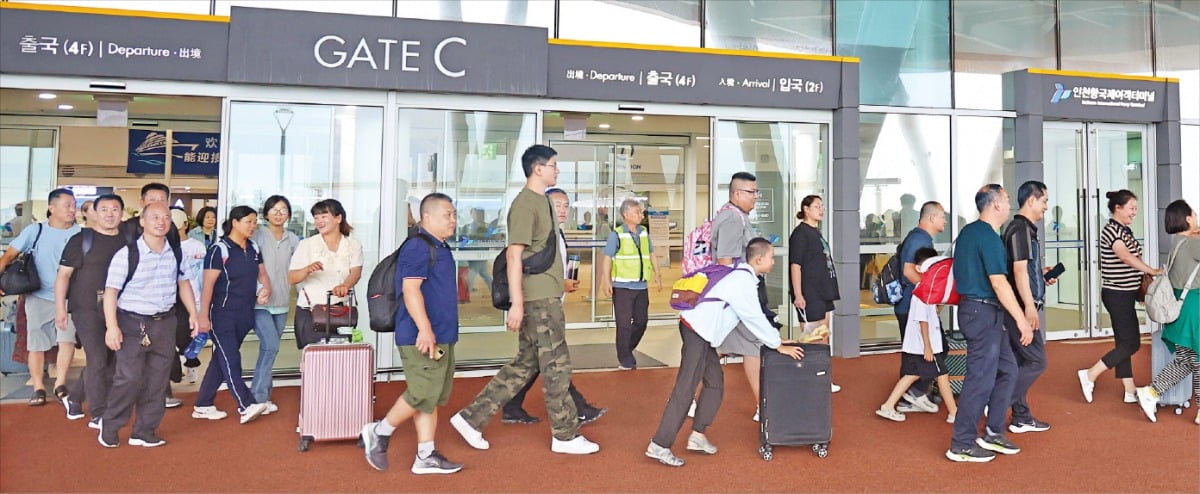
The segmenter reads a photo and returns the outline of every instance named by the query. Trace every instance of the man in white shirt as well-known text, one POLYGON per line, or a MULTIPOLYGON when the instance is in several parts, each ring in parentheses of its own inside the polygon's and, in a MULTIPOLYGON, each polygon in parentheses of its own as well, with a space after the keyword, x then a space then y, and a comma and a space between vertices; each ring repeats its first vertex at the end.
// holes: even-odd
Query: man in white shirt
POLYGON ((707 454, 716 454, 717 448, 708 441, 704 433, 715 417, 723 396, 723 374, 715 347, 719 346, 740 322, 761 344, 798 360, 803 357, 802 348, 795 346, 783 346, 778 332, 762 312, 757 295, 757 275, 770 272, 774 264, 773 248, 767 239, 759 237, 751 240, 746 247, 746 262, 740 262, 733 266, 733 271, 716 281, 705 296, 705 300, 692 309, 680 312, 680 331, 683 342, 681 362, 675 384, 657 431, 645 454, 668 466, 682 466, 685 462, 669 451, 685 419, 697 386, 703 380, 703 386, 698 397, 692 432, 688 440, 687 450, 707 454))

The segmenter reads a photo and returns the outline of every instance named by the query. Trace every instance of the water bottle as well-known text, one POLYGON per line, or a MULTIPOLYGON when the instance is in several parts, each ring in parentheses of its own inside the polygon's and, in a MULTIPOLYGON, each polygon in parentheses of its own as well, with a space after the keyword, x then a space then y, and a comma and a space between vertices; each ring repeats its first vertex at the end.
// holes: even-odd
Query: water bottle
POLYGON ((209 339, 209 334, 205 332, 203 333, 199 333, 192 341, 185 350, 184 356, 189 359, 196 359, 209 339))
POLYGON ((578 280, 580 259, 580 256, 576 255, 571 255, 568 257, 567 268, 567 278, 571 280, 578 280))

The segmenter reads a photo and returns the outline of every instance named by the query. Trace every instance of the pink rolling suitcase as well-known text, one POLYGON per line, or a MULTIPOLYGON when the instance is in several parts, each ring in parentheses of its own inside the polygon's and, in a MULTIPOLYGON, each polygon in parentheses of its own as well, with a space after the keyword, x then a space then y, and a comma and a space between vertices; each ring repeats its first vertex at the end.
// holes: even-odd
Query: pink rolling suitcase
POLYGON ((372 420, 373 384, 373 349, 369 343, 313 343, 303 349, 301 359, 301 399, 298 431, 300 435, 299 452, 306 452, 313 441, 357 439, 363 426, 372 420))

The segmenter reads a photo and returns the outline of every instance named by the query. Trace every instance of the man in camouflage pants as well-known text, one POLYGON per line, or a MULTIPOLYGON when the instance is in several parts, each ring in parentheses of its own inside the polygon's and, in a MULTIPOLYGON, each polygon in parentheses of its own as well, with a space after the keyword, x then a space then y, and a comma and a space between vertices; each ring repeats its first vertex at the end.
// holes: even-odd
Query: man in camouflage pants
POLYGON ((519 331, 519 350, 513 361, 503 367, 470 404, 451 418, 450 422, 469 445, 477 449, 487 449, 491 446, 483 437, 481 431, 493 417, 531 378, 536 369, 540 369, 546 405, 552 428, 552 452, 567 454, 590 454, 598 451, 600 446, 579 435, 576 408, 568 392, 571 370, 569 353, 565 339, 565 322, 561 299, 564 290, 563 261, 552 242, 559 238, 557 219, 544 190, 556 184, 558 171, 554 150, 548 146, 533 145, 522 155, 522 165, 527 182, 510 207, 508 214, 507 274, 512 305, 507 314, 506 325, 509 331, 519 331), (540 273, 524 274, 524 262, 551 248, 553 262, 540 273))

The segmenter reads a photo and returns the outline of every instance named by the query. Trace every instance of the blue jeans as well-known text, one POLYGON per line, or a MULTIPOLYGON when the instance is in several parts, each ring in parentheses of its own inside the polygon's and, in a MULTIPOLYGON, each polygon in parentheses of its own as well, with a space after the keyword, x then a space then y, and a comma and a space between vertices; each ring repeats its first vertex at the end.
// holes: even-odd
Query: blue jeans
POLYGON ((259 339, 259 351, 251 386, 251 390, 257 402, 264 403, 269 401, 273 382, 272 370, 279 350, 281 337, 286 325, 287 313, 273 314, 264 309, 254 309, 254 329, 259 339))
POLYGON ((963 299, 959 306, 960 327, 967 341, 967 371, 954 424, 951 448, 956 449, 968 449, 975 446, 975 441, 979 436, 978 425, 986 405, 989 410, 986 426, 992 431, 1003 436, 1007 412, 1012 402, 1018 367, 1004 327, 1004 310, 997 306, 972 300, 963 299))

